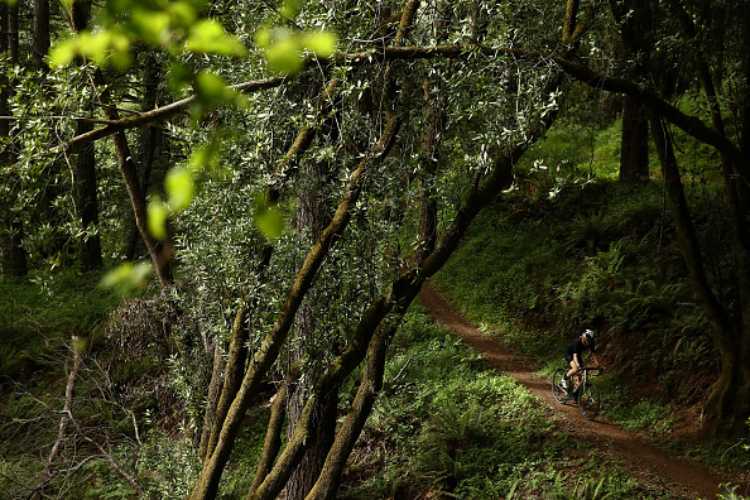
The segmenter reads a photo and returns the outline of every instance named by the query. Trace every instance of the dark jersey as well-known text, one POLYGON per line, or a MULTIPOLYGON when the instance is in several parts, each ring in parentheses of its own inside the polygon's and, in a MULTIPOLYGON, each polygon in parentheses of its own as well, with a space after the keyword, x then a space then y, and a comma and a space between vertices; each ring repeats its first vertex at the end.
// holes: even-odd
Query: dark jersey
POLYGON ((588 346, 584 345, 580 335, 574 340, 569 345, 566 350, 566 359, 571 362, 574 354, 578 354, 578 358, 581 363, 583 363, 583 353, 588 350, 595 354, 596 350, 596 345, 594 339, 590 339, 588 346))

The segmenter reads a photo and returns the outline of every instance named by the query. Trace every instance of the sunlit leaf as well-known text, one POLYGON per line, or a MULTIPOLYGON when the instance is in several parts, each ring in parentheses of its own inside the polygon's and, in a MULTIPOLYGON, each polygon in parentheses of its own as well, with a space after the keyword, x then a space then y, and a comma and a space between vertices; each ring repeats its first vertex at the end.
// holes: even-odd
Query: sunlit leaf
POLYGON ((325 58, 331 57, 336 52, 337 37, 334 33, 322 31, 302 35, 302 45, 306 48, 315 53, 318 57, 325 58))
POLYGON ((147 223, 150 234, 159 240, 163 240, 167 237, 166 223, 169 212, 168 208, 161 200, 156 199, 149 201, 148 208, 148 212, 147 223))
POLYGON ((81 33, 78 38, 78 46, 81 53, 96 64, 100 66, 104 63, 110 43, 110 34, 106 30, 95 34, 87 33, 81 33))
POLYGON ((195 8, 189 2, 175 2, 169 4, 168 10, 172 17, 173 21, 176 25, 184 26, 186 27, 191 25, 196 21, 197 16, 195 8))
POLYGON ((227 34, 221 24, 214 20, 208 19, 199 22, 192 27, 186 45, 187 50, 194 52, 206 53, 229 56, 236 56, 240 57, 245 55, 247 51, 239 39, 231 35, 227 34))
POLYGON ((279 8, 279 12, 284 18, 289 19, 294 19, 299 13, 301 9, 303 4, 302 0, 284 0, 280 9, 279 8))
POLYGON ((258 47, 262 48, 266 48, 270 45, 272 37, 272 30, 266 27, 263 27, 256 32, 255 37, 255 42, 258 47))
POLYGON ((226 100, 227 90, 230 90, 221 77, 212 72, 204 70, 199 73, 196 78, 196 89, 201 99, 218 104, 226 100))
POLYGON ((302 69, 303 65, 302 53, 298 44, 294 37, 290 36, 278 41, 266 49, 265 53, 269 69, 274 72, 286 74, 293 74, 302 69))
POLYGON ((162 12, 142 9, 137 8, 133 11, 131 18, 141 38, 148 43, 155 45, 159 45, 167 41, 168 29, 170 22, 170 18, 168 14, 162 12))
POLYGON ((193 177, 189 169, 177 167, 170 170, 165 179, 165 190, 168 196, 168 203, 171 209, 176 212, 180 212, 189 206, 194 195, 195 185, 193 177))
POLYGON ((144 287, 152 271, 152 266, 150 262, 142 262, 135 264, 129 262, 125 262, 108 272, 101 280, 100 285, 102 288, 111 289, 122 295, 126 295, 138 289, 144 287))
POLYGON ((75 39, 68 39, 57 44, 50 50, 49 59, 49 63, 51 67, 56 68, 64 67, 70 64, 77 54, 77 43, 75 39))
POLYGON ((168 86, 171 92, 178 94, 186 84, 190 83, 192 79, 192 70, 188 65, 181 63, 175 63, 171 64, 167 73, 167 78, 168 86))
POLYGON ((268 240, 274 240, 279 238, 283 232, 284 224, 283 215, 279 209, 275 207, 270 207, 255 215, 255 223, 257 227, 268 240))

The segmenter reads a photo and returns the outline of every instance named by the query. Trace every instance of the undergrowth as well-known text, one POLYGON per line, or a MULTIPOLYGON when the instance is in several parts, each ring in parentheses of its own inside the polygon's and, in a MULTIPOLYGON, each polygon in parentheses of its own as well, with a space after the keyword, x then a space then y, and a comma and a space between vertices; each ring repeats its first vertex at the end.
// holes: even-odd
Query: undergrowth
POLYGON ((98 326, 117 302, 118 298, 96 287, 100 277, 97 273, 82 274, 72 270, 53 273, 40 273, 33 275, 27 281, 0 280, 0 336, 3 340, 3 347, 0 351, 0 384, 12 380, 24 379, 41 368, 45 370, 55 370, 61 368, 56 353, 63 344, 68 343, 72 335, 90 337, 98 326))
POLYGON ((620 498, 647 497, 656 493, 645 488, 617 467, 553 426, 543 405, 510 378, 488 368, 478 356, 445 330, 431 323, 419 308, 413 308, 398 336, 387 364, 384 388, 351 461, 347 483, 355 485, 341 493, 341 498, 460 498, 620 498))

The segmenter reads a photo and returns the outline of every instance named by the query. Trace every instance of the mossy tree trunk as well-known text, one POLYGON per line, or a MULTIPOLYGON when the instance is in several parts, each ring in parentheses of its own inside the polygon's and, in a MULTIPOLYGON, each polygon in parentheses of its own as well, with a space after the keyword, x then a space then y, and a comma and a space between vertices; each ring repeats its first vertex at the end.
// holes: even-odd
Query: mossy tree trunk
MULTIPOLYGON (((311 441, 298 464, 288 479, 286 486, 286 499, 291 500, 303 500, 313 485, 319 474, 328 451, 333 441, 336 426, 338 395, 338 388, 333 388, 330 393, 318 401, 313 410, 314 429, 309 438, 311 441)), ((326 204, 326 179, 330 176, 331 162, 326 161, 316 162, 310 161, 303 165, 303 174, 304 184, 300 190, 296 224, 297 235, 302 241, 319 239, 322 232, 330 218, 326 204)), ((315 309, 321 304, 315 304, 315 294, 308 294, 297 315, 296 324, 296 346, 291 350, 290 363, 294 365, 304 362, 308 347, 320 332, 316 332, 315 309)), ((309 373, 306 377, 300 378, 290 387, 287 406, 287 438, 292 439, 295 425, 301 417, 305 403, 312 389, 311 382, 315 377, 315 373, 309 373)))

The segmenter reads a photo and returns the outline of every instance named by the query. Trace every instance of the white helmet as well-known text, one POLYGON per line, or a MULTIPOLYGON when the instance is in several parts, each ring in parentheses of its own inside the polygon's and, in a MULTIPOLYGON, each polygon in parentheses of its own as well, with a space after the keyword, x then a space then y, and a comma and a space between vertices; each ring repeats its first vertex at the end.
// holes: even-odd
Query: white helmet
POLYGON ((583 336, 587 338, 589 340, 593 340, 594 338, 594 331, 590 329, 586 329, 583 333, 583 336))

